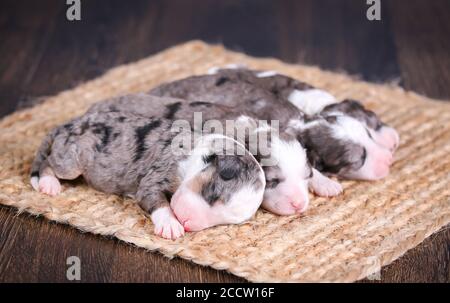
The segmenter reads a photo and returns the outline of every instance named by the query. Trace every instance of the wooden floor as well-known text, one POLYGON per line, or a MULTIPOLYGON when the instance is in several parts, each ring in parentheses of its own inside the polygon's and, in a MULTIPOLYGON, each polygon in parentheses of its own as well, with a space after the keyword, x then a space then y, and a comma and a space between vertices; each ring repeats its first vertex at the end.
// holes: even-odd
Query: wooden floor
MULTIPOLYGON (((82 1, 81 21, 67 22, 65 1, 59 0, 26 1, 22 0, 2 0, 0 6, 0 117, 10 113, 18 108, 39 102, 40 97, 51 95, 98 76, 111 67, 140 59, 181 42, 196 39, 225 44, 229 48, 258 56, 274 56, 286 61, 316 65, 328 69, 347 72, 375 82, 393 81, 408 89, 436 98, 450 99, 450 2, 446 0, 412 0, 406 1, 382 0, 382 20, 370 22, 366 19, 366 0, 300 0, 278 1, 251 0, 213 1, 200 0, 122 1, 96 0, 82 1)), ((74 255, 80 257, 82 264, 82 281, 163 282, 217 282, 244 281, 227 273, 201 267, 179 259, 169 260, 156 253, 151 253, 116 240, 82 233, 70 227, 57 224, 25 214, 17 215, 14 209, 0 206, 0 281, 15 282, 66 282, 66 257, 74 255)), ((447 227, 381 271, 381 279, 386 282, 450 282, 450 231, 447 227)))

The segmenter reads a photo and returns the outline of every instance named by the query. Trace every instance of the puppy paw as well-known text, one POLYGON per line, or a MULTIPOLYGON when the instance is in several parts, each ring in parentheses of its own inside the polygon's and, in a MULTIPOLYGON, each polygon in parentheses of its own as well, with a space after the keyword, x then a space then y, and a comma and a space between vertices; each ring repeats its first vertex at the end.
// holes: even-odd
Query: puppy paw
POLYGON ((61 186, 59 181, 56 177, 52 176, 44 176, 39 179, 38 188, 39 186, 39 191, 43 193, 51 196, 55 196, 59 194, 61 191, 61 186))
POLYGON ((323 197, 329 197, 336 196, 342 193, 343 189, 340 183, 333 180, 323 175, 319 172, 315 170, 314 169, 314 174, 312 179, 310 180, 309 185, 310 190, 316 194, 323 197))
POLYGON ((154 224, 154 230, 155 234, 164 238, 174 240, 184 235, 184 228, 177 219, 174 215, 172 211, 169 207, 162 207, 153 212, 151 216, 152 220, 154 224))

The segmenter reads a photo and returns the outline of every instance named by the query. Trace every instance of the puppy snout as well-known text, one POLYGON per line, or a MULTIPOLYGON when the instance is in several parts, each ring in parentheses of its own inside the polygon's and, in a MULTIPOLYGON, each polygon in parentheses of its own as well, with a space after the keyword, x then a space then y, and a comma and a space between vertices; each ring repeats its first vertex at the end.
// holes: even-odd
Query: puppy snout
POLYGON ((381 131, 381 140, 382 145, 389 149, 393 153, 398 147, 400 140, 399 135, 396 130, 390 127, 383 127, 381 131))
POLYGON ((378 164, 391 165, 393 161, 393 153, 387 149, 383 148, 380 148, 378 152, 377 151, 376 161, 378 164))
POLYGON ((392 153, 388 153, 386 156, 385 160, 388 165, 391 165, 393 161, 393 155, 392 153))
POLYGON ((303 210, 304 204, 302 201, 292 201, 291 204, 294 209, 298 212, 301 212, 303 210))
POLYGON ((305 211, 307 207, 308 203, 307 199, 306 199, 301 196, 293 198, 292 197, 290 203, 293 208, 294 208, 296 213, 301 213, 305 211))

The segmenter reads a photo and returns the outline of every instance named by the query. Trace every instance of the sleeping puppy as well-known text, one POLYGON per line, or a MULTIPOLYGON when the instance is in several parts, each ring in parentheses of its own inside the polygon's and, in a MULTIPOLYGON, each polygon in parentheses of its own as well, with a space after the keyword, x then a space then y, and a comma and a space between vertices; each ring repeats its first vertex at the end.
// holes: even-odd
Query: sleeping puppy
POLYGON ((359 102, 354 100, 347 99, 338 103, 330 104, 324 107, 319 113, 323 116, 334 115, 340 113, 352 117, 365 124, 371 136, 375 142, 393 152, 397 149, 400 141, 399 135, 395 129, 382 122, 374 112, 367 109, 359 102))
POLYGON ((262 202, 265 185, 264 173, 255 158, 246 151, 244 145, 229 137, 213 134, 199 137, 190 145, 180 146, 179 142, 191 143, 192 135, 190 130, 171 130, 172 121, 162 118, 147 117, 123 112, 90 112, 54 129, 47 135, 38 151, 32 166, 31 175, 31 184, 38 191, 53 196, 59 194, 61 190, 59 179, 72 180, 82 175, 89 185, 102 192, 132 197, 149 214, 155 226, 155 233, 165 238, 175 239, 183 235, 185 231, 196 231, 220 224, 238 224, 252 217, 262 202))
MULTIPOLYGON (((218 70, 216 74, 211 75, 195 76, 161 85, 151 90, 149 93, 167 97, 171 96, 189 100, 198 99, 214 103, 229 105, 239 112, 243 112, 268 121, 279 119, 284 132, 296 137, 307 150, 309 160, 316 170, 318 179, 326 176, 319 175, 319 171, 345 178, 369 180, 375 180, 385 177, 387 170, 384 164, 392 162, 392 155, 388 156, 389 152, 376 144, 365 124, 349 116, 337 118, 333 115, 328 119, 318 115, 314 116, 305 115, 302 111, 284 98, 290 94, 289 87, 305 88, 293 79, 282 77, 277 77, 275 82, 268 82, 264 85, 268 90, 260 87, 254 83, 274 77, 266 74, 260 79, 254 71, 235 69, 218 70), (380 165, 375 163, 380 160, 380 165), (331 123, 335 120, 339 123, 331 123)), ((326 194, 326 190, 312 190, 321 195, 326 194)), ((314 189, 321 189, 323 186, 317 185, 314 189)), ((324 180, 323 184, 330 183, 324 180)), ((332 190, 331 195, 337 191, 332 190)))
POLYGON ((292 132, 305 147, 308 151, 308 157, 309 161, 317 170, 338 176, 345 179, 368 180, 378 180, 386 177, 389 173, 389 168, 392 162, 392 153, 385 148, 377 144, 373 139, 364 124, 349 116, 341 114, 332 114, 325 116, 317 115, 304 120, 292 120, 290 124, 292 132))
POLYGON ((241 114, 250 113, 240 108, 230 107, 224 105, 211 103, 204 101, 189 101, 165 97, 163 98, 146 94, 133 94, 110 99, 93 105, 89 112, 111 111, 130 112, 150 117, 155 116, 169 118, 175 121, 185 121, 196 131, 224 133, 220 126, 234 120, 247 128, 253 134, 258 138, 267 138, 262 145, 266 150, 261 150, 259 144, 254 148, 246 141, 247 147, 251 153, 255 155, 262 165, 265 172, 267 185, 264 195, 263 207, 271 212, 282 215, 287 215, 306 211, 309 201, 308 188, 321 195, 330 196, 339 194, 342 190, 340 184, 324 176, 316 170, 312 169, 307 160, 306 152, 293 134, 289 132, 282 132, 278 134, 272 126, 264 123, 257 123, 251 118, 244 118, 241 114), (197 126, 196 114, 200 114, 203 119, 197 126), (267 165, 261 161, 268 157, 271 161, 267 165), (218 124, 209 122, 219 122, 219 127, 213 127, 218 124))
POLYGON ((299 81, 287 76, 279 74, 273 71, 257 71, 240 68, 234 69, 216 69, 215 74, 219 77, 238 78, 245 82, 250 83, 271 92, 283 100, 287 100, 298 108, 307 115, 315 115, 319 113, 325 115, 337 113, 341 113, 352 117, 365 124, 375 142, 394 152, 399 143, 399 136, 395 129, 383 123, 380 119, 374 112, 367 109, 358 101, 348 99, 338 103, 335 97, 323 90, 318 89, 306 83, 299 81))

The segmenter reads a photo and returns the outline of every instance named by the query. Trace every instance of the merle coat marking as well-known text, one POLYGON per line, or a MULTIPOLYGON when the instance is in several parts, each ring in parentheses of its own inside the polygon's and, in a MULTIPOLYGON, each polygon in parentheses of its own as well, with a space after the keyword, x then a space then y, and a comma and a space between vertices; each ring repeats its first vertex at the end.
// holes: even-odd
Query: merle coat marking
MULTIPOLYGON (((44 139, 32 165, 31 176, 36 177, 51 173, 60 179, 72 180, 82 175, 89 185, 103 192, 135 198, 143 209, 150 213, 159 207, 168 205, 170 196, 176 191, 181 181, 179 173, 179 162, 186 159, 186 155, 172 154, 170 143, 175 136, 183 135, 182 131, 171 130, 172 121, 162 118, 155 118, 121 112, 104 112, 90 111, 84 115, 74 119, 69 123, 54 129, 44 139), (119 119, 127 123, 116 123, 119 119)), ((234 156, 217 155, 213 153, 214 161, 210 161, 207 168, 210 178, 198 183, 204 199, 212 203, 219 200, 226 204, 230 197, 244 185, 250 184, 257 189, 262 187, 259 164, 250 155, 234 156)))

